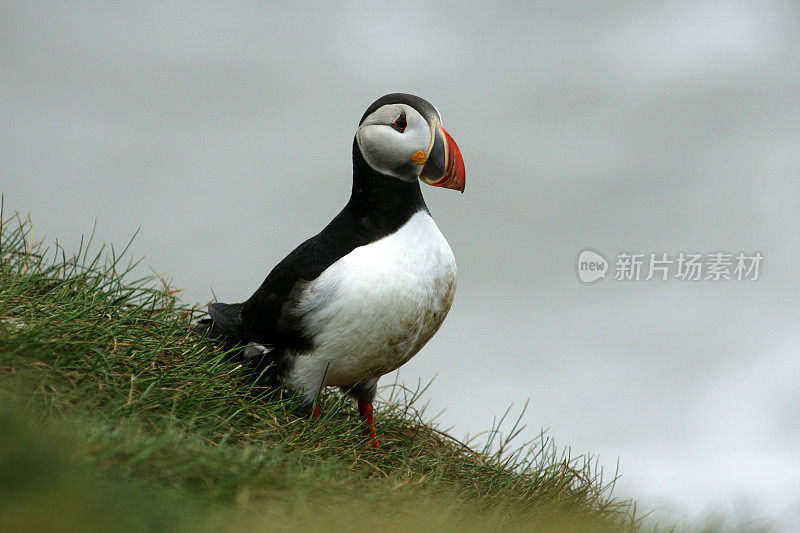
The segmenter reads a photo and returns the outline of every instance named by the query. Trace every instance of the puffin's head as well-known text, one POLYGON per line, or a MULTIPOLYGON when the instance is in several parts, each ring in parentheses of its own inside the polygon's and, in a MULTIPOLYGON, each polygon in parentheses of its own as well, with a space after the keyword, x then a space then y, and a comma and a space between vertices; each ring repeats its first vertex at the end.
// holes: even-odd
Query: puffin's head
POLYGON ((437 109, 424 99, 409 94, 395 93, 378 98, 365 112, 359 124, 356 134, 356 141, 366 163, 373 169, 383 174, 409 182, 419 179, 431 185, 464 191, 465 183, 465 166, 458 146, 441 124, 441 117, 437 109))

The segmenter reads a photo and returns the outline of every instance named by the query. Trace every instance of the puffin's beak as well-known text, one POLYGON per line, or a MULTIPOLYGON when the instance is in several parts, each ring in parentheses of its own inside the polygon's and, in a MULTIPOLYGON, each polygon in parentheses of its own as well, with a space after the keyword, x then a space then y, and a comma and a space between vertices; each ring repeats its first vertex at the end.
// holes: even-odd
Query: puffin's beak
POLYGON ((433 142, 428 151, 426 162, 420 175, 420 179, 429 185, 457 190, 463 193, 465 186, 465 165, 460 150, 453 139, 437 120, 431 128, 433 142))

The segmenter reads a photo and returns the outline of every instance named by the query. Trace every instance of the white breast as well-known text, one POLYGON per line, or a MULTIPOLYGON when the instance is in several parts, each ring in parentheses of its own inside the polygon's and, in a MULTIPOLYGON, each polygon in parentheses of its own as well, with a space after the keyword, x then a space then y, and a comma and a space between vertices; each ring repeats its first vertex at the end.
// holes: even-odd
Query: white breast
POLYGON ((331 385, 348 386, 381 376, 396 369, 417 353, 439 328, 451 306, 456 288, 456 264, 450 247, 428 213, 420 211, 395 233, 375 242, 355 249, 328 268, 306 290, 298 308, 304 314, 303 325, 314 341, 310 353, 299 355, 287 379, 287 385, 314 393, 320 385, 331 385))

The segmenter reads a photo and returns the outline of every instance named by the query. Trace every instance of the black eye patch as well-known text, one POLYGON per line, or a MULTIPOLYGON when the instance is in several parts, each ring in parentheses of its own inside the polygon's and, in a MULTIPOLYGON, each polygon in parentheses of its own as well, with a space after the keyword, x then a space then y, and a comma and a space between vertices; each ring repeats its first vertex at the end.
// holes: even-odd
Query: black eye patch
POLYGON ((396 130, 402 133, 406 130, 407 124, 406 115, 404 110, 397 119, 393 122, 391 126, 396 130))

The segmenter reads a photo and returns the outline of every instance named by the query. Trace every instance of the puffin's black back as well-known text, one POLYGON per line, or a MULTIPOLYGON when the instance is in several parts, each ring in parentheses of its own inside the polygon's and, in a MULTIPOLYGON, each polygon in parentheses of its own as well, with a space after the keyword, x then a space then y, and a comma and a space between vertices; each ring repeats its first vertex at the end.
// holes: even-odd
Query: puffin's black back
POLYGON ((378 173, 366 163, 355 140, 353 146, 353 186, 351 196, 345 207, 320 233, 301 244, 273 269, 257 291, 243 304, 242 313, 241 341, 304 348, 310 340, 304 337, 297 319, 287 315, 286 310, 292 307, 293 289, 300 283, 314 280, 331 265, 358 247, 368 244, 396 232, 419 210, 427 210, 418 181, 410 182, 378 173))

